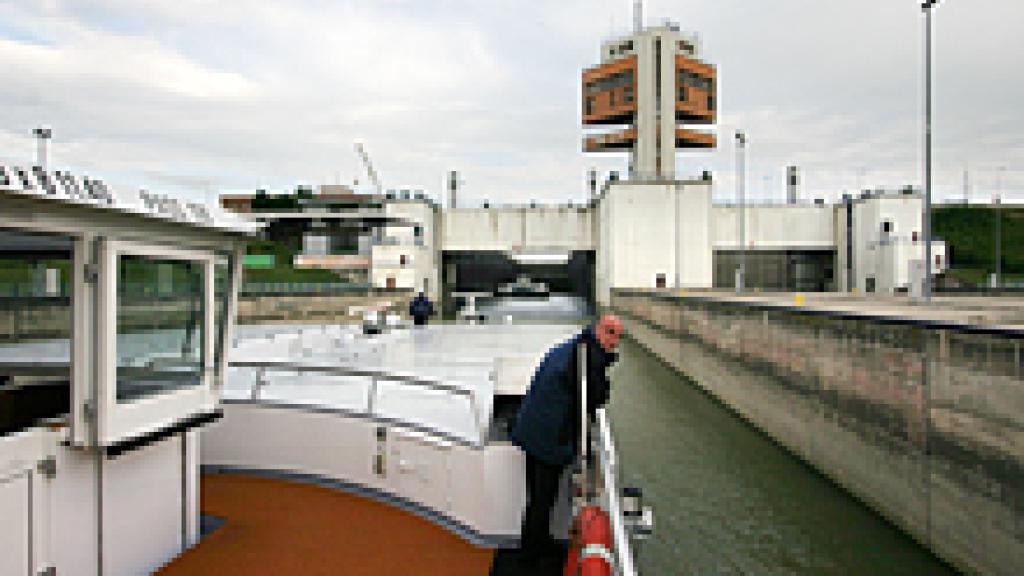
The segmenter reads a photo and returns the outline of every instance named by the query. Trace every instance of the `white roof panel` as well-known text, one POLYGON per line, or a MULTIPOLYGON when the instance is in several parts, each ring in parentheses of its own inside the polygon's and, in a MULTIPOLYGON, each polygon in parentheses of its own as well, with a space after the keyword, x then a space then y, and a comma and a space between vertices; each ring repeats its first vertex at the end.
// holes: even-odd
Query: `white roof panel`
POLYGON ((249 221, 219 207, 212 207, 142 190, 130 191, 114 191, 102 181, 84 176, 79 179, 64 171, 49 172, 37 167, 27 168, 0 165, 0 192, 46 198, 58 203, 76 205, 86 205, 204 228, 209 228, 242 233, 253 233, 260 228, 261 224, 249 221))

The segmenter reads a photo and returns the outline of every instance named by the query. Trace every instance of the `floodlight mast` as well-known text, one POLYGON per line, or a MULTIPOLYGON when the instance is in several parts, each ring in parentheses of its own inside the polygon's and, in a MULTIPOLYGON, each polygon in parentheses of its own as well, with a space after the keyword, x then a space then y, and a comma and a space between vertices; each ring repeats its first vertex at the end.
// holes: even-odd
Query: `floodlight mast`
POLYGON ((747 140, 745 132, 738 129, 735 134, 737 161, 737 207, 739 239, 739 265, 736 271, 735 282, 735 289, 737 293, 743 293, 745 289, 746 276, 745 197, 745 151, 747 140))
POLYGON ((938 4, 939 0, 924 0, 920 6, 925 14, 926 39, 925 80, 925 168, 925 193, 923 223, 923 233, 925 245, 925 282, 922 293, 926 302, 930 302, 932 293, 932 258, 931 225, 932 157, 932 15, 932 9, 938 4))

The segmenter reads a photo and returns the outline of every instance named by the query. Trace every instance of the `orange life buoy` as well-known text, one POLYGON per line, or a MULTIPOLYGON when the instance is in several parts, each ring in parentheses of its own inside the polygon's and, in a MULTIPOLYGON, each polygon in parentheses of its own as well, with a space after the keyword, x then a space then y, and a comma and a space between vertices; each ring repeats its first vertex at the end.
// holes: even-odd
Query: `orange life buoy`
POLYGON ((568 560, 565 567, 564 576, 609 576, 613 575, 614 559, 612 548, 612 536, 610 520, 606 512, 597 506, 588 506, 582 510, 574 521, 576 537, 570 549, 568 560))

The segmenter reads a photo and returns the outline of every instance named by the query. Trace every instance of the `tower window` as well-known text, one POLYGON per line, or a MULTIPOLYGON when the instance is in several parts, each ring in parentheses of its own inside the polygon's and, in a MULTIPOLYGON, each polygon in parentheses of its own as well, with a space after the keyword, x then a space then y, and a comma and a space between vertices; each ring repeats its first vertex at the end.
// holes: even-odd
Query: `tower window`
POLYGON ((631 87, 626 87, 623 92, 624 96, 624 102, 630 103, 634 101, 633 88, 631 87))

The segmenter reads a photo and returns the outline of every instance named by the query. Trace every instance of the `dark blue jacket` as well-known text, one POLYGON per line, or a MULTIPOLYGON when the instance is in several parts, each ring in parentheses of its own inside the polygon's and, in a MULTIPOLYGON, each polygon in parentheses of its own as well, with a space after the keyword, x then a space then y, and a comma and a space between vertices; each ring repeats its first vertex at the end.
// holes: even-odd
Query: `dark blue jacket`
POLYGON ((535 372, 529 389, 522 402, 512 433, 513 442, 530 455, 551 465, 564 466, 575 459, 579 443, 580 418, 578 384, 578 363, 576 345, 582 340, 587 343, 588 369, 588 413, 592 419, 596 409, 607 402, 610 389, 605 369, 615 360, 615 354, 606 353, 597 343, 591 327, 587 327, 583 332, 551 349, 545 356, 535 372))
POLYGON ((409 303, 409 314, 415 318, 424 319, 434 313, 433 306, 430 300, 422 293, 420 293, 409 303))

